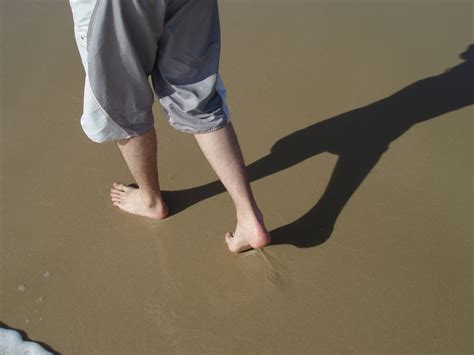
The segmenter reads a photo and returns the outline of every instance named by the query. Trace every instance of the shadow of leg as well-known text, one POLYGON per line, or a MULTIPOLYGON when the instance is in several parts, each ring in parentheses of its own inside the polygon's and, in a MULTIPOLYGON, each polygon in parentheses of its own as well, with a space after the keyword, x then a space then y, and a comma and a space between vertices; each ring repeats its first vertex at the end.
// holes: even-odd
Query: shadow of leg
POLYGON ((378 154, 357 156, 353 154, 349 154, 340 156, 336 164, 335 168, 328 185, 323 195, 316 205, 300 218, 293 222, 271 231, 272 241, 271 245, 288 244, 303 248, 315 246, 321 244, 327 240, 332 233, 337 218, 345 205, 361 183, 366 177, 379 160, 382 154, 378 154))

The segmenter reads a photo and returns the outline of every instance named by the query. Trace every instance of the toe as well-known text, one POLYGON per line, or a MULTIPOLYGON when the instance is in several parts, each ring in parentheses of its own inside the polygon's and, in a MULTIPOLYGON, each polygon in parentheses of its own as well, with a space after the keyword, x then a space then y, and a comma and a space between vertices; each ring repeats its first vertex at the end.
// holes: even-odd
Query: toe
POLYGON ((118 182, 114 182, 113 185, 114 188, 119 191, 125 191, 125 187, 126 189, 125 185, 122 184, 118 182))
POLYGON ((112 199, 111 197, 112 201, 116 202, 120 202, 120 198, 118 197, 112 197, 112 199))
POLYGON ((225 235, 225 239, 228 245, 229 249, 232 253, 239 253, 247 251, 253 249, 253 247, 245 241, 243 240, 239 237, 236 238, 234 233, 228 231, 225 235))
POLYGON ((225 235, 225 239, 227 243, 229 250, 233 253, 238 252, 238 249, 235 244, 236 244, 236 240, 234 238, 234 234, 231 232, 227 232, 225 235))
POLYGON ((124 191, 114 188, 111 190, 111 193, 118 195, 122 195, 124 192, 124 191))
POLYGON ((232 237, 233 237, 233 233, 229 232, 228 231, 225 235, 225 240, 228 244, 231 243, 232 237))

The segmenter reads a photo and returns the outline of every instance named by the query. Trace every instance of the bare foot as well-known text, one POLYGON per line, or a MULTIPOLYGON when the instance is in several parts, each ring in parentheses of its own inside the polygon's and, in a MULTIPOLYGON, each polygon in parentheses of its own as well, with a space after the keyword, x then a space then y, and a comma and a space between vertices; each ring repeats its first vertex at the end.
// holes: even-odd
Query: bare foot
POLYGON ((241 218, 239 219, 234 233, 229 232, 225 234, 225 239, 231 252, 236 253, 242 252, 251 249, 260 249, 270 243, 271 237, 264 225, 262 213, 258 212, 256 216, 249 218, 241 218))
POLYGON ((111 191, 111 198, 114 206, 116 206, 125 211, 130 213, 155 219, 162 219, 167 217, 169 212, 168 207, 160 196, 152 196, 146 195, 138 188, 127 186, 117 182, 114 182, 111 191))

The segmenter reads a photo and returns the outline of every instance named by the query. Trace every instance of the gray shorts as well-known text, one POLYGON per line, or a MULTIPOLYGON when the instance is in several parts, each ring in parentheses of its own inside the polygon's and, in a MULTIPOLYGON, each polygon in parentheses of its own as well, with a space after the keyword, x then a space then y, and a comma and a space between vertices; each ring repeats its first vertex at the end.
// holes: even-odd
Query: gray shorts
POLYGON ((83 114, 80 121, 83 130, 92 141, 100 143, 142 135, 155 126, 152 108, 154 96, 149 79, 171 125, 182 132, 203 133, 216 130, 226 125, 230 120, 230 115, 226 102, 226 90, 219 72, 220 44, 220 27, 217 0, 69 0, 74 20, 74 33, 85 73, 83 114))

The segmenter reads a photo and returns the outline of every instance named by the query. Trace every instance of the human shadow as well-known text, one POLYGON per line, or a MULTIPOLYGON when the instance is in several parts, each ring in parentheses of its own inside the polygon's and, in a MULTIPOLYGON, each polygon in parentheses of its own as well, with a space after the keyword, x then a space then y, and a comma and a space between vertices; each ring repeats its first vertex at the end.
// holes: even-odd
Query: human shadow
MULTIPOLYGON (((250 182, 257 180, 288 168, 320 153, 329 152, 339 156, 329 182, 322 196, 312 208, 301 217, 294 221, 271 231, 272 245, 283 244, 291 244, 298 247, 311 247, 322 243, 328 239, 332 232, 337 218, 350 198, 380 159, 391 143, 416 124, 473 104, 474 100, 474 44, 472 44, 459 56, 464 61, 440 74, 419 80, 387 97, 370 104, 319 122, 283 137, 273 145, 269 154, 248 165, 247 170, 250 182)), ((225 191, 221 182, 217 180, 204 185, 179 191, 163 191, 163 196, 168 202, 171 214, 175 214, 200 201, 225 191)))

